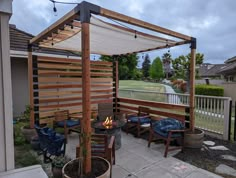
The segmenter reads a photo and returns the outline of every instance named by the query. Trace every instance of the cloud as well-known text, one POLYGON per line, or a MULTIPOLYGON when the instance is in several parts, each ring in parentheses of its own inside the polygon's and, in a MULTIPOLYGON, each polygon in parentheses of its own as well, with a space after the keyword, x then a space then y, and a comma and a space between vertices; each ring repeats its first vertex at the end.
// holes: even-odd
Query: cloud
MULTIPOLYGON (((236 16, 235 10, 236 4, 236 0, 228 0, 224 1, 220 0, 209 0, 205 1, 201 0, 157 0, 127 0, 123 1, 113 0, 90 0, 89 2, 97 4, 105 8, 149 22, 170 29, 192 36, 197 37, 197 51, 205 54, 205 62, 222 63, 229 58, 236 55, 235 47, 236 27, 236 23, 234 23, 236 16)), ((58 15, 54 16, 52 9, 54 5, 48 0, 13 0, 13 15, 10 22, 13 23, 19 28, 35 35, 42 31, 74 7, 76 5, 67 5, 57 4, 56 6, 58 10, 58 15)), ((182 54, 186 54, 190 52, 188 44, 187 46, 171 48, 172 56, 176 57, 182 54)), ((162 50, 149 53, 152 59, 158 55, 161 56, 167 50, 162 50)), ((62 0, 60 1, 76 2, 80 3, 82 0, 62 0)))

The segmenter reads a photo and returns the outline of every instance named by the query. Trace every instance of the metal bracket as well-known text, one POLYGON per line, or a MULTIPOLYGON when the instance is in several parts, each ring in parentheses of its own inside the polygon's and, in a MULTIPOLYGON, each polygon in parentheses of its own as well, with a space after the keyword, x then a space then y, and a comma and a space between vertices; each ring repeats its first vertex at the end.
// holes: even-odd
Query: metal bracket
POLYGON ((100 6, 98 6, 94 4, 84 1, 82 2, 78 5, 78 6, 80 17, 81 24, 82 23, 90 23, 90 21, 91 13, 99 15, 97 14, 100 14, 100 6))
POLYGON ((197 39, 193 37, 191 37, 191 44, 190 48, 192 49, 196 49, 196 44, 197 46, 196 42, 197 44, 197 39))

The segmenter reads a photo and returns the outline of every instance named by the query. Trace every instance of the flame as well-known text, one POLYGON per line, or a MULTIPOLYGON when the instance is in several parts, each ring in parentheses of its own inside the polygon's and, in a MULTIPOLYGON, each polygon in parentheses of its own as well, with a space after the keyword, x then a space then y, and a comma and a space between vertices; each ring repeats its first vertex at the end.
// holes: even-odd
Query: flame
POLYGON ((105 121, 104 120, 103 125, 107 128, 112 127, 113 122, 112 117, 107 117, 105 121))

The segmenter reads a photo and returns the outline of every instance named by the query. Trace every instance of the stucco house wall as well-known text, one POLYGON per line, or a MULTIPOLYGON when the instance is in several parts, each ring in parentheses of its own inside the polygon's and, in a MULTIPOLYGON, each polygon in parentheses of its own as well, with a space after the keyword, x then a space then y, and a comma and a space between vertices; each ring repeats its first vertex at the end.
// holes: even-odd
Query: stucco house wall
POLYGON ((11 57, 11 68, 12 84, 12 88, 13 106, 13 116, 16 117, 20 116, 21 114, 25 109, 25 105, 29 104, 29 96, 28 77, 27 58, 21 58, 11 57))

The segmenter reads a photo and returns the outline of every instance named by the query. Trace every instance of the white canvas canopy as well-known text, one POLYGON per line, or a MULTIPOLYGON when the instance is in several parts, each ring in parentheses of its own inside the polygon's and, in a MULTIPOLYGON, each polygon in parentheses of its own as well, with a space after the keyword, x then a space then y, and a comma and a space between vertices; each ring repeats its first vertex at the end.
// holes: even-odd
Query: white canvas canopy
MULTIPOLYGON (((90 24, 90 49, 91 53, 95 54, 108 55, 117 55, 130 53, 150 50, 162 46, 175 44, 175 41, 136 31, 132 29, 108 23, 97 18, 92 16, 90 24)), ((57 34, 56 34, 51 38, 49 38, 40 43, 40 47, 45 47, 59 49, 81 52, 81 26, 79 21, 75 21, 71 26, 65 26, 64 30, 59 30, 57 34)))

